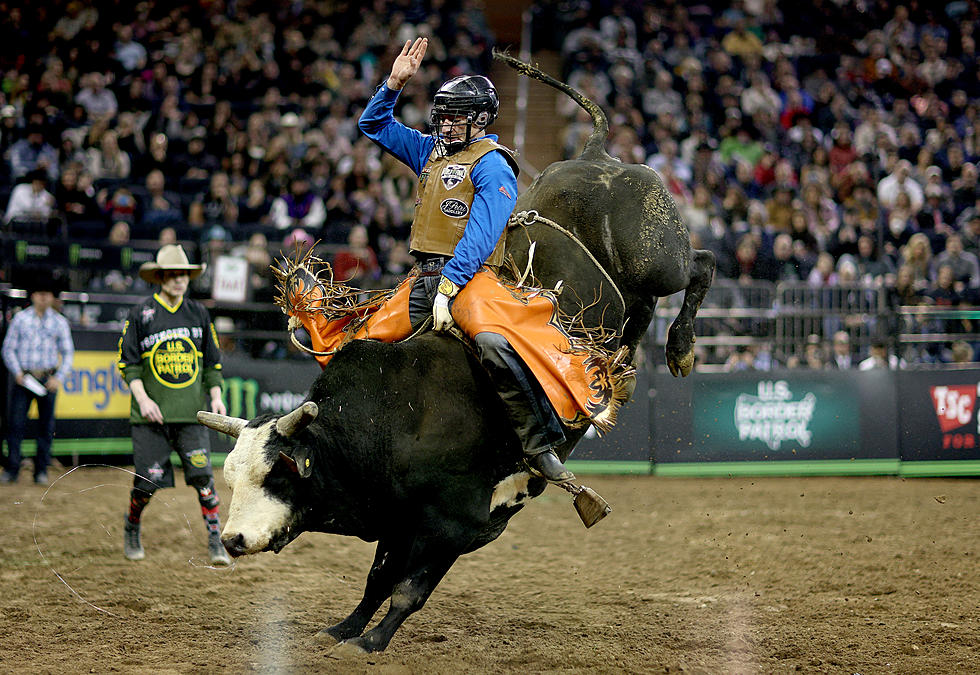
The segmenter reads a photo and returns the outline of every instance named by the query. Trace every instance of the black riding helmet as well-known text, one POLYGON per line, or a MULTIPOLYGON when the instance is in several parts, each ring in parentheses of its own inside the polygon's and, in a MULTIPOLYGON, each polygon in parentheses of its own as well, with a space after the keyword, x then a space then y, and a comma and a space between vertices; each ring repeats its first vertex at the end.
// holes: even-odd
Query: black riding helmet
POLYGON ((487 77, 476 75, 457 76, 443 84, 435 94, 430 118, 430 122, 438 141, 447 155, 453 154, 463 149, 471 141, 473 128, 480 130, 484 129, 496 119, 499 107, 499 100, 493 84, 487 77), (444 117, 467 117, 465 139, 453 141, 441 136, 441 130, 439 122, 444 117))

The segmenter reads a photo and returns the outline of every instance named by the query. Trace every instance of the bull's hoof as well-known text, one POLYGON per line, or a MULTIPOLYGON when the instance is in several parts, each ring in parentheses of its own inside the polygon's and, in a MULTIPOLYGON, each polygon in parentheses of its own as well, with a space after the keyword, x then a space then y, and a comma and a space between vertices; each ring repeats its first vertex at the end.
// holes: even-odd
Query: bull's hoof
POLYGON ((336 658, 360 658, 369 653, 369 650, 359 644, 360 638, 354 638, 350 640, 341 642, 328 651, 329 656, 336 658))
POLYGON ((340 643, 339 639, 329 632, 329 629, 323 629, 313 635, 313 640, 318 644, 324 647, 332 647, 340 643))
POLYGON ((687 352, 682 356, 678 358, 668 358, 667 363, 669 370, 674 377, 680 376, 685 377, 690 374, 693 368, 695 360, 695 354, 693 349, 687 352))

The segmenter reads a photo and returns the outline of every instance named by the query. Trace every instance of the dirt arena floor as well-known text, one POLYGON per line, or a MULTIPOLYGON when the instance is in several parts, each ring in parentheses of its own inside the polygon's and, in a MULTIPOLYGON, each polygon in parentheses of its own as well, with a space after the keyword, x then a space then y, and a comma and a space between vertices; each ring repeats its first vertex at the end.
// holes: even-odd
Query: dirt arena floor
POLYGON ((349 538, 307 533, 280 553, 242 559, 229 570, 207 566, 205 533, 194 493, 184 486, 159 493, 144 516, 145 562, 130 563, 121 554, 122 523, 130 477, 120 469, 82 468, 66 475, 46 493, 22 475, 20 484, 0 488, 0 673, 315 673, 681 672, 690 673, 977 673, 980 662, 980 481, 879 478, 680 479, 640 477, 590 477, 587 481, 613 504, 614 514, 588 532, 581 525, 565 493, 552 488, 513 519, 500 540, 458 561, 422 611, 407 620, 385 653, 339 658, 311 640, 311 634, 345 616, 359 600, 373 545, 349 538))

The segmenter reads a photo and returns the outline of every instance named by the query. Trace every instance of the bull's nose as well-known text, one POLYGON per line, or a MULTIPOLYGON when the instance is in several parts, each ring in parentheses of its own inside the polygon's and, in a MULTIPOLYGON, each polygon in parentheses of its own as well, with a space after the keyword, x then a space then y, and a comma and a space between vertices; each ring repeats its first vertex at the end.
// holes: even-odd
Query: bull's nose
POLYGON ((222 537, 222 543, 225 548, 232 557, 240 557, 246 553, 245 539, 243 535, 240 533, 230 537, 222 537))

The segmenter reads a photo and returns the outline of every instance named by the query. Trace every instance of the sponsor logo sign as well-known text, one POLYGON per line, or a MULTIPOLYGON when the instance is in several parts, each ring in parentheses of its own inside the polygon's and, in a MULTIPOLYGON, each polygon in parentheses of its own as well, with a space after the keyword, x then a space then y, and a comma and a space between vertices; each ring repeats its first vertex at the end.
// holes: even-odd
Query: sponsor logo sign
POLYGON ((696 387, 692 394, 692 434, 690 447, 679 449, 672 461, 726 461, 746 459, 796 459, 852 457, 860 448, 860 402, 856 391, 836 386, 825 378, 764 380, 742 380, 723 383, 712 382, 711 386, 696 387))
POLYGON ((755 440, 763 442, 772 450, 780 450, 784 441, 791 441, 804 448, 811 446, 812 434, 810 427, 817 401, 816 397, 811 391, 796 400, 785 381, 768 382, 758 382, 757 395, 741 393, 736 399, 734 410, 734 421, 740 441, 755 440))
POLYGON ((977 446, 977 433, 980 429, 980 419, 975 418, 977 395, 980 384, 960 384, 956 385, 938 385, 930 387, 930 396, 942 436, 942 449, 952 449, 973 448, 977 446), (977 426, 973 425, 976 419, 977 426))
POLYGON ((469 213, 469 206, 462 200, 454 198, 450 198, 442 201, 440 205, 440 211, 447 216, 454 218, 465 218, 469 213))
POLYGON ((55 403, 55 419, 109 419, 128 418, 130 413, 130 392, 116 364, 117 353, 109 351, 75 351, 73 361, 73 367, 57 396, 55 403))

